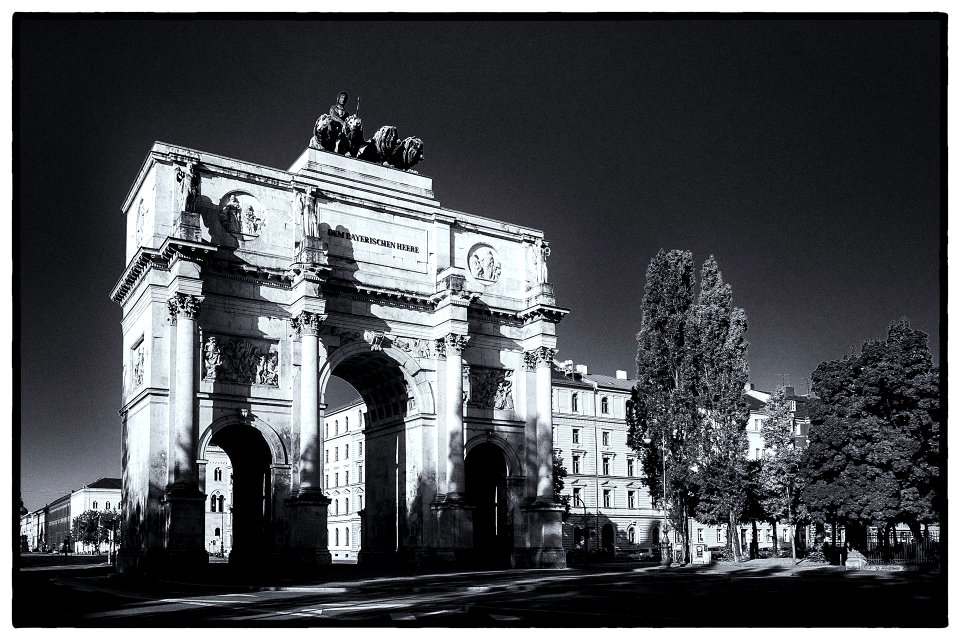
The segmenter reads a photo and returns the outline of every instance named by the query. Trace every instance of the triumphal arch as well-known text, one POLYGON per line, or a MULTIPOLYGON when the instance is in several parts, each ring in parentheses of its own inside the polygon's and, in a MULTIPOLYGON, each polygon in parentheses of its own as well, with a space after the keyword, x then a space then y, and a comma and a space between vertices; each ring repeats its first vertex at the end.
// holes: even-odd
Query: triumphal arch
POLYGON ((366 140, 359 118, 346 112, 344 97, 317 121, 307 149, 285 171, 160 142, 153 145, 125 201, 127 266, 111 295, 123 308, 123 531, 121 570, 187 569, 207 564, 204 535, 206 452, 213 444, 227 452, 233 464, 233 562, 304 568, 329 563, 323 441, 326 385, 335 374, 361 393, 366 407, 363 455, 366 495, 361 513, 362 563, 452 563, 479 566, 492 559, 517 567, 563 567, 560 533, 561 509, 553 500, 552 464, 551 367, 556 350, 555 327, 567 311, 557 306, 547 275, 548 246, 539 230, 444 208, 434 195, 432 180, 413 169, 424 153, 419 138, 400 139, 394 127, 384 126, 366 140))

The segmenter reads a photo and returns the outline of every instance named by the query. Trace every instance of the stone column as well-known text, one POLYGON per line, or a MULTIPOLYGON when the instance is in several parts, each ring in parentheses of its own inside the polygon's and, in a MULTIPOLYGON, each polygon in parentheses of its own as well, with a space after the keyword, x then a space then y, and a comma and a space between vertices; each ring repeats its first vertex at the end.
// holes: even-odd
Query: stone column
POLYGON ((290 541, 290 569, 308 571, 311 567, 331 564, 331 555, 328 549, 327 518, 330 500, 323 494, 323 435, 319 405, 319 374, 320 358, 319 327, 325 316, 317 313, 302 311, 292 319, 292 325, 301 341, 300 394, 299 426, 300 430, 299 468, 300 482, 299 491, 286 502, 291 512, 290 541))
POLYGON ((323 487, 323 432, 319 412, 319 325, 325 318, 318 313, 302 312, 292 320, 301 341, 300 403, 300 483, 299 494, 322 493, 323 487))
POLYGON ((204 496, 200 489, 197 459, 199 431, 194 419, 197 387, 195 371, 196 366, 197 336, 196 317, 203 297, 177 292, 168 302, 171 323, 176 326, 176 344, 175 361, 170 365, 174 375, 174 399, 171 441, 172 449, 169 463, 172 467, 162 501, 165 522, 164 543, 166 554, 164 569, 173 572, 188 572, 201 569, 206 564, 207 558, 204 546, 204 496))
POLYGON ((537 496, 535 501, 522 507, 523 543, 515 549, 513 560, 514 566, 546 568, 565 567, 565 554, 562 547, 562 506, 554 503, 552 470, 553 458, 552 403, 552 388, 551 371, 556 349, 541 346, 525 353, 525 366, 535 368, 536 406, 537 496))
POLYGON ((449 445, 446 463, 447 495, 452 498, 462 498, 465 488, 463 420, 463 365, 462 352, 470 337, 450 332, 444 339, 446 355, 445 403, 446 407, 445 414, 446 436, 449 445))
POLYGON ((470 337, 461 334, 450 333, 436 343, 438 354, 446 359, 444 390, 444 417, 442 431, 446 446, 439 449, 445 453, 445 460, 440 464, 445 464, 446 476, 445 493, 430 506, 435 515, 435 559, 439 564, 469 564, 473 542, 473 507, 464 502, 465 485, 463 423, 463 366, 462 351, 470 337))
POLYGON ((176 359, 173 455, 173 467, 172 482, 177 485, 191 485, 198 488, 197 447, 199 434, 197 426, 194 422, 194 407, 196 399, 197 383, 195 376, 197 342, 196 316, 202 301, 201 297, 178 293, 168 301, 171 319, 176 326, 176 359))
POLYGON ((532 352, 536 362, 536 397, 537 419, 536 423, 538 472, 537 489, 537 500, 553 503, 553 438, 552 415, 552 384, 551 375, 553 359, 558 350, 550 348, 540 347, 532 352))

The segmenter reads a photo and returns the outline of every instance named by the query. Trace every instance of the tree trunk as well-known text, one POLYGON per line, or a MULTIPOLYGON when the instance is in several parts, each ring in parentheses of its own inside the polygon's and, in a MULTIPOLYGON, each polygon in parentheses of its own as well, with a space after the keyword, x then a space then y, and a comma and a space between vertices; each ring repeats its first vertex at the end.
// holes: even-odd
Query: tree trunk
POLYGON ((777 522, 776 518, 770 519, 772 538, 772 549, 776 557, 779 557, 780 553, 777 534, 777 522))
POLYGON ((790 499, 790 490, 788 485, 788 499, 787 503, 788 509, 788 529, 791 541, 792 562, 795 566, 797 560, 795 537, 795 529, 792 520, 792 511, 790 499))
POLYGON ((750 555, 751 559, 755 559, 759 558, 759 546, 757 524, 756 519, 751 520, 752 528, 752 539, 750 551, 750 555))
POLYGON ((742 562, 742 550, 740 546, 740 541, 737 529, 735 514, 731 511, 729 513, 728 526, 728 543, 732 551, 734 561, 738 563, 742 562))

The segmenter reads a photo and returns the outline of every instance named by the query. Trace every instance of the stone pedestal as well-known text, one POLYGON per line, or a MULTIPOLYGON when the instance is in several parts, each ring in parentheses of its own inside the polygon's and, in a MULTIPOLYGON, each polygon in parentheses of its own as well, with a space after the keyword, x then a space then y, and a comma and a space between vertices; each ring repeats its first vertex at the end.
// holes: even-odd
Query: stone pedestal
POLYGON ((327 515, 330 500, 320 492, 311 491, 301 493, 288 499, 286 503, 290 513, 290 541, 288 553, 291 569, 301 569, 330 565, 332 560, 328 547, 327 515))
POLYGON ((304 236, 299 245, 299 250, 297 256, 297 262, 306 265, 328 265, 327 256, 323 246, 323 242, 320 238, 309 236, 304 236))
POLYGON ((208 563, 208 555, 204 546, 204 519, 205 497, 196 487, 189 484, 171 484, 167 489, 161 501, 164 523, 164 551, 162 555, 162 569, 166 572, 178 574, 189 573, 205 570, 208 563))
POLYGON ((522 531, 512 557, 512 566, 520 568, 566 568, 566 555, 562 545, 562 520, 563 506, 553 503, 538 502, 521 507, 522 531))
POLYGON ((449 495, 432 503, 431 509, 435 517, 436 549, 435 561, 441 564, 451 564, 462 565, 467 563, 471 560, 474 543, 473 530, 473 506, 465 503, 460 495, 449 495))

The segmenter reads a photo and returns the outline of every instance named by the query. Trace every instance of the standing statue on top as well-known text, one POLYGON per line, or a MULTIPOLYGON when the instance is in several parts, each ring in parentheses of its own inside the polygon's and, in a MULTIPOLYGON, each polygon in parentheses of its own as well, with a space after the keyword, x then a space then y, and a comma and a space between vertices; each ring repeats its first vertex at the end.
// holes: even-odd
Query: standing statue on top
POLYGON ((310 147, 394 167, 401 170, 413 172, 411 168, 423 159, 423 141, 417 137, 407 137, 400 142, 396 127, 389 125, 381 126, 371 139, 364 140, 362 122, 359 116, 359 98, 356 114, 350 114, 345 107, 349 95, 343 90, 338 95, 336 104, 330 107, 329 112, 321 115, 316 122, 310 143, 310 147))
POLYGON ((549 243, 538 237, 531 247, 534 266, 534 273, 537 284, 543 284, 548 282, 547 259, 551 253, 549 243))

